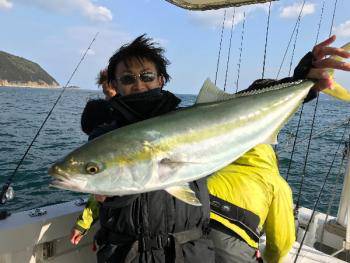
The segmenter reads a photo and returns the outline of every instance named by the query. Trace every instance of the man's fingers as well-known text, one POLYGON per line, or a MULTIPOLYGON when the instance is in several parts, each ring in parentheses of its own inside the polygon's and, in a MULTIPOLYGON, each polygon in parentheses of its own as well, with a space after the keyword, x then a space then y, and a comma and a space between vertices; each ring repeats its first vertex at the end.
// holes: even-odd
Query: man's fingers
POLYGON ((315 51, 321 48, 328 46, 333 43, 336 39, 336 37, 337 36, 333 35, 324 41, 316 45, 314 48, 315 51))
POLYGON ((84 235, 78 235, 75 239, 75 245, 77 245, 81 240, 83 236, 84 235))
POLYGON ((336 59, 326 58, 328 59, 324 59, 316 61, 313 62, 313 66, 317 68, 323 68, 321 69, 328 68, 337 69, 346 71, 350 71, 350 63, 343 62, 335 60, 336 59))
POLYGON ((323 58, 326 56, 338 56, 344 58, 350 58, 350 52, 349 52, 342 48, 328 47, 323 47, 322 50, 321 48, 317 54, 314 54, 315 59, 318 60, 323 58))

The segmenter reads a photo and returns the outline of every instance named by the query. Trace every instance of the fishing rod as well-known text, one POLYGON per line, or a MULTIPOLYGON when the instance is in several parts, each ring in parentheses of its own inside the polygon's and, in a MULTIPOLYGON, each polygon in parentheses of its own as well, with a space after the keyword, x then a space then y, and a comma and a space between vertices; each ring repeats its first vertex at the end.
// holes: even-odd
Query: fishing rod
MULTIPOLYGON (((22 157, 18 163, 12 174, 10 175, 5 183, 2 188, 0 196, 0 204, 4 204, 9 200, 13 199, 14 195, 14 193, 13 189, 11 185, 16 174, 19 168, 23 162, 29 151, 33 145, 33 144, 39 135, 46 122, 47 122, 54 109, 61 98, 64 92, 70 83, 70 82, 78 69, 80 65, 85 58, 93 43, 96 39, 99 33, 100 32, 97 32, 90 43, 90 44, 83 54, 83 55, 75 68, 69 78, 55 102, 47 115, 41 125, 22 157)), ((1 211, 0 215, 0 219, 9 215, 6 211, 1 211)))

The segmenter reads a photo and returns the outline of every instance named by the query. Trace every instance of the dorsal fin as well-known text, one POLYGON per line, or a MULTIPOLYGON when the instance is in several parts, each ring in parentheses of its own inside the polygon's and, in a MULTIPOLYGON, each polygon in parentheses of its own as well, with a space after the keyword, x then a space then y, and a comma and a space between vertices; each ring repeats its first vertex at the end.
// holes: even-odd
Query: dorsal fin
POLYGON ((235 97, 237 95, 233 94, 229 94, 221 90, 215 86, 215 84, 211 82, 209 78, 207 78, 204 83, 197 97, 195 105, 196 104, 207 103, 211 102, 224 101, 235 97))

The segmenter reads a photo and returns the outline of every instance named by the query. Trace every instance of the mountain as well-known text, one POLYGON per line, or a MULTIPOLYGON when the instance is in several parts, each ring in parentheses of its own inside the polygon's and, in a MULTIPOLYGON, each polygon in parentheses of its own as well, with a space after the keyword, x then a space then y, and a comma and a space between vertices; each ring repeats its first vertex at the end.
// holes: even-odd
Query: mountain
POLYGON ((0 52, 0 86, 8 86, 31 87, 54 87, 59 86, 59 83, 36 63, 20 57, 1 51, 0 52))

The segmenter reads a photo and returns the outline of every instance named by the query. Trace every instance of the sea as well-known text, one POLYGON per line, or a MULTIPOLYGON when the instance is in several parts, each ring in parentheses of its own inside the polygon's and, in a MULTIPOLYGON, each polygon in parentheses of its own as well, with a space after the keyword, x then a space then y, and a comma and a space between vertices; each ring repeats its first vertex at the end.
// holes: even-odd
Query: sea
MULTIPOLYGON (((300 109, 283 129, 279 136, 279 143, 276 147, 279 159, 281 176, 286 177, 288 173, 288 181, 293 191, 294 201, 308 208, 313 208, 319 195, 320 201, 316 209, 323 212, 330 211, 331 215, 336 215, 340 196, 345 168, 344 153, 346 142, 349 142, 349 128, 350 106, 321 94, 315 115, 315 108, 316 100, 304 105, 300 126, 291 161, 291 156, 300 114, 300 109), (311 142, 309 138, 312 121, 314 123, 311 142), (320 195, 320 188, 324 183, 326 177, 328 178, 323 191, 320 195)), ((87 142, 87 136, 81 131, 80 122, 81 113, 87 101, 91 99, 102 98, 104 94, 99 90, 66 89, 15 175, 12 183, 15 193, 15 198, 0 206, 0 210, 5 209, 12 213, 67 201, 88 196, 83 194, 57 189, 49 186, 51 179, 47 172, 49 166, 72 150, 87 142)), ((13 175, 14 171, 63 89, 41 89, 14 87, 0 87, 0 190, 9 177, 13 175)), ((188 106, 194 104, 195 95, 178 95, 182 100, 182 106, 188 106)))

